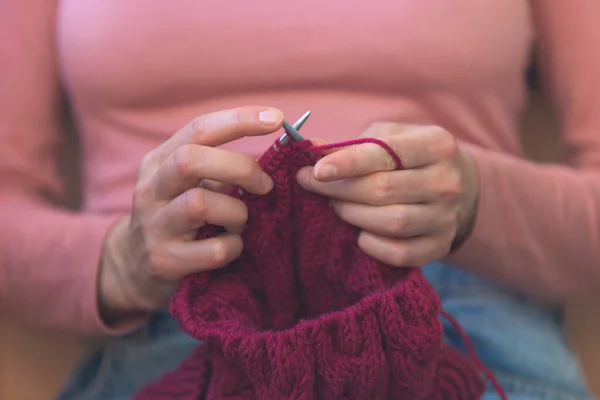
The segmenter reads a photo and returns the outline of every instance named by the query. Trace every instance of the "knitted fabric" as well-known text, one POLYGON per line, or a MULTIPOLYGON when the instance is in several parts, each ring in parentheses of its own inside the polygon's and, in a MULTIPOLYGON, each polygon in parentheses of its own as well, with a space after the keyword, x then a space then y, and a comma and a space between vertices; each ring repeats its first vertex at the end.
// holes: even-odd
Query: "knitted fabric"
MULTIPOLYGON (((476 369, 461 354, 443 344, 439 300, 431 285, 425 280, 417 268, 391 268, 366 255, 356 246, 359 230, 346 224, 335 215, 327 198, 305 191, 296 183, 296 173, 300 167, 316 162, 319 152, 309 148, 311 142, 300 142, 267 151, 259 162, 276 184, 268 195, 256 196, 240 192, 239 197, 248 205, 249 217, 243 237, 244 251, 238 260, 219 270, 194 275, 185 279, 171 301, 171 311, 186 333, 204 342, 178 369, 144 388, 137 396, 137 400, 262 399, 338 400, 343 399, 458 399, 473 400, 481 397, 485 386, 476 369)), ((215 227, 205 227, 200 233, 200 237, 215 235, 215 227)))

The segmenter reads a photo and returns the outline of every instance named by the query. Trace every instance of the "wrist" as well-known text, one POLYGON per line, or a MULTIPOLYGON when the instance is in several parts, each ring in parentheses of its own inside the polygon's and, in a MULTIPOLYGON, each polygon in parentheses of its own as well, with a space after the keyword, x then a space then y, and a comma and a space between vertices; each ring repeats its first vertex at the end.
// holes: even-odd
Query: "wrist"
POLYGON ((130 217, 126 216, 117 221, 109 231, 104 242, 99 268, 98 277, 98 307, 100 315, 107 323, 130 316, 134 316, 144 312, 132 306, 133 302, 127 298, 128 291, 123 289, 127 285, 126 278, 126 264, 131 262, 131 258, 128 254, 125 237, 126 239, 130 217))
POLYGON ((452 251, 456 250, 471 234, 475 226, 478 208, 479 196, 479 179, 478 168, 474 158, 468 150, 461 147, 461 166, 463 179, 463 197, 458 227, 452 246, 452 251))

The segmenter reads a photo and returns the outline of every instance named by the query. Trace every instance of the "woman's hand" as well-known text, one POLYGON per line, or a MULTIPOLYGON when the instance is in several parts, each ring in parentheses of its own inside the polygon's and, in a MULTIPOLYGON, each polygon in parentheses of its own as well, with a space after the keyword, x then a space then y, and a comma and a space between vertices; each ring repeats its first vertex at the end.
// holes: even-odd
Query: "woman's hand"
POLYGON ((242 250, 241 233, 247 218, 247 209, 243 202, 225 194, 229 185, 238 185, 253 194, 265 194, 271 190, 273 182, 253 158, 219 149, 214 147, 243 137, 272 133, 281 127, 284 115, 278 110, 255 107, 244 107, 217 112, 198 117, 145 157, 140 168, 138 181, 133 194, 133 214, 118 222, 109 233, 105 243, 99 279, 99 298, 101 310, 108 316, 118 314, 155 310, 165 306, 180 280, 188 274, 215 269, 225 265, 239 256, 242 250), (195 240, 197 229, 206 224, 223 226, 227 232, 215 238, 195 240))
POLYGON ((302 169, 298 174, 298 181, 306 189, 332 198, 332 205, 339 216, 345 221, 362 229, 359 239, 360 248, 373 257, 392 266, 421 266, 444 257, 448 254, 453 244, 459 242, 468 235, 475 217, 478 194, 478 181, 475 163, 467 153, 461 149, 451 134, 439 127, 421 126, 410 126, 392 123, 379 123, 370 127, 362 136, 382 139, 391 147, 403 162, 404 170, 396 170, 397 166, 388 152, 379 145, 368 143, 340 149, 323 157, 315 166, 302 169))

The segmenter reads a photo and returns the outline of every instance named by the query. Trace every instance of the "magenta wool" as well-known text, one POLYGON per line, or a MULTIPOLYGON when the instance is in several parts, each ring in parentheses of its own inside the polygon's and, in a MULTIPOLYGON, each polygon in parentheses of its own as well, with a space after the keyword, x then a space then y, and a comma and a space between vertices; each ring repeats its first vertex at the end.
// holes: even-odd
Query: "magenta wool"
MULTIPOLYGON (((306 191, 296 183, 296 173, 300 167, 316 162, 320 149, 312 148, 310 142, 301 142, 266 151, 259 163, 275 182, 274 190, 262 197, 240 192, 240 198, 248 204, 249 217, 243 237, 244 251, 238 260, 219 270, 193 275, 184 280, 171 302, 171 311, 186 333, 203 342, 178 369, 144 388, 137 396, 137 400, 266 399, 338 400, 343 399, 385 400, 390 399, 442 399, 471 400, 480 398, 485 388, 478 369, 459 353, 443 343, 439 298, 417 268, 391 268, 366 255, 357 246, 359 230, 345 223, 336 216, 327 198, 306 191)), ((216 227, 204 227, 198 236, 207 237, 217 233, 216 227)))

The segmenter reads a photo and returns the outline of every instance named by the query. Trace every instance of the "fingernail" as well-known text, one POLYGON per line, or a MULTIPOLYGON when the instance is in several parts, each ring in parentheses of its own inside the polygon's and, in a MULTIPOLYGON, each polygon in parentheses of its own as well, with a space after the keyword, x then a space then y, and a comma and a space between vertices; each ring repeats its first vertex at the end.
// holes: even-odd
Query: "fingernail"
POLYGON ((268 193, 272 188, 273 186, 273 181, 269 175, 265 173, 263 173, 261 179, 263 186, 268 193))
POLYGON ((298 170, 297 176, 297 180, 299 184, 303 186, 307 186, 309 184, 310 176, 310 172, 305 168, 298 170))
POLYGON ((320 165, 316 167, 315 172, 315 176, 317 180, 331 179, 335 178, 337 175, 337 169, 334 165, 328 164, 323 164, 325 165, 320 165))
POLYGON ((259 117, 259 121, 264 125, 269 126, 273 126, 278 124, 282 122, 283 118, 283 114, 281 111, 274 109, 271 109, 260 112, 259 117))
POLYGON ((227 261, 227 251, 223 243, 217 241, 217 242, 214 243, 213 248, 213 253, 214 259, 217 263, 221 264, 227 261))

